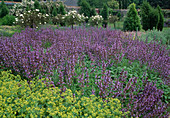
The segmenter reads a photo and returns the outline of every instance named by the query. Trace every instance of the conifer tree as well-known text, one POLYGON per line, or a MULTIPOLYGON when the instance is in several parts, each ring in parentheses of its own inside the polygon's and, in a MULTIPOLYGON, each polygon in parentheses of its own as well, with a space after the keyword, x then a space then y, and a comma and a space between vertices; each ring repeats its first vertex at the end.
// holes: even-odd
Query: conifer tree
POLYGON ((102 10, 101 14, 104 20, 103 21, 103 27, 106 28, 108 23, 109 11, 107 5, 105 4, 102 10))
POLYGON ((94 6, 91 10, 90 17, 93 16, 97 15, 96 14, 96 11, 94 6))
MULTIPOLYGON (((85 18, 87 16, 89 18, 91 13, 91 9, 89 3, 87 1, 83 0, 81 3, 80 14, 84 14, 85 18)), ((86 22, 87 22, 87 21, 86 20, 86 22)))
POLYGON ((149 29, 152 30, 154 27, 157 28, 159 21, 159 14, 157 9, 152 8, 150 4, 146 1, 144 1, 141 7, 141 14, 142 24, 143 28, 145 31, 149 29))
POLYGON ((143 28, 145 31, 149 29, 150 29, 150 20, 149 16, 150 18, 150 13, 152 8, 148 2, 144 1, 141 7, 141 20, 143 28))
POLYGON ((57 16, 57 10, 55 6, 53 8, 52 14, 53 16, 57 16))
POLYGON ((159 21, 157 27, 158 30, 162 31, 163 30, 164 20, 164 16, 161 9, 159 5, 158 4, 157 8, 159 15, 159 21))
POLYGON ((2 0, 1 4, 0 5, 0 18, 2 18, 8 14, 9 12, 9 10, 4 2, 4 0, 2 0))
POLYGON ((123 29, 126 31, 132 31, 141 30, 141 27, 140 18, 137 11, 135 7, 136 5, 133 3, 129 5, 129 9, 126 16, 124 23, 123 29))
POLYGON ((39 9, 40 11, 41 7, 38 0, 35 0, 34 4, 34 8, 37 9, 39 9))
POLYGON ((66 13, 65 9, 63 5, 64 4, 60 4, 59 8, 59 12, 61 15, 65 15, 66 13))

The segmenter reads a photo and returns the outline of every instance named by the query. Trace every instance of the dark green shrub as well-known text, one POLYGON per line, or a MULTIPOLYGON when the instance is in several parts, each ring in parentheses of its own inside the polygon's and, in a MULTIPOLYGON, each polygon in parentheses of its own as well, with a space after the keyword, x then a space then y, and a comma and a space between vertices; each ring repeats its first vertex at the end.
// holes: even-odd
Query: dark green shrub
POLYGON ((56 7, 54 7, 52 13, 53 16, 57 16, 57 11, 56 7))
POLYGON ((106 28, 108 23, 109 11, 107 5, 105 4, 101 12, 101 14, 104 20, 103 21, 103 27, 106 28))
POLYGON ((135 5, 133 2, 129 7, 129 9, 127 13, 127 15, 125 19, 123 29, 126 31, 132 31, 141 30, 141 26, 140 19, 138 15, 138 13, 135 7, 135 5))
POLYGON ((2 18, 8 14, 9 12, 9 10, 5 4, 3 0, 0 5, 0 18, 2 18))
POLYGON ((41 7, 39 3, 39 1, 35 0, 34 4, 34 8, 37 9, 41 9, 41 7))
MULTIPOLYGON (((79 14, 80 12, 80 14, 84 14, 84 16, 90 18, 91 10, 89 3, 84 0, 81 2, 81 6, 79 14)), ((87 20, 86 21, 87 23, 87 20)))
POLYGON ((164 22, 164 16, 161 9, 159 5, 158 4, 157 8, 159 15, 159 21, 157 27, 158 30, 162 31, 163 30, 164 22))
POLYGON ((15 20, 15 16, 7 15, 3 17, 2 20, 2 25, 7 25, 12 26, 14 24, 15 20))
POLYGON ((90 14, 90 18, 92 16, 94 16, 96 15, 96 11, 94 6, 91 10, 90 14))
POLYGON ((152 30, 153 30, 154 27, 156 29, 158 25, 159 19, 159 14, 157 9, 152 8, 149 15, 150 21, 149 27, 150 25, 149 29, 152 30))
POLYGON ((65 9, 63 5, 64 4, 60 4, 59 8, 59 12, 61 15, 65 15, 66 13, 65 9))
POLYGON ((142 24, 143 28, 145 31, 149 29, 151 30, 155 27, 156 29, 159 22, 159 14, 157 9, 152 8, 150 4, 148 2, 144 1, 141 7, 141 12, 142 24))
POLYGON ((149 29, 150 29, 150 17, 149 19, 150 13, 152 8, 148 2, 144 1, 141 7, 141 16, 142 26, 144 27, 142 27, 145 31, 149 29))

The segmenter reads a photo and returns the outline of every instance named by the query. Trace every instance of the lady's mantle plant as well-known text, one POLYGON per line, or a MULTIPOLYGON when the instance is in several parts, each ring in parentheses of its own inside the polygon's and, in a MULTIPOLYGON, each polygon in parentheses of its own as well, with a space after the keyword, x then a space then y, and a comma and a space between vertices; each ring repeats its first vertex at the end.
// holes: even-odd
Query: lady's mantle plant
POLYGON ((99 15, 94 16, 90 17, 89 22, 91 26, 98 26, 101 22, 102 24, 103 18, 103 17, 99 15))
POLYGON ((74 11, 69 11, 64 17, 65 20, 67 24, 72 26, 72 30, 73 29, 73 25, 76 24, 80 24, 85 21, 86 18, 89 18, 87 17, 86 17, 82 14, 83 15, 78 14, 76 10, 72 10, 74 11))
POLYGON ((34 9, 36 10, 31 10, 27 11, 22 14, 18 15, 19 14, 16 14, 17 18, 16 19, 16 24, 17 24, 23 27, 27 27, 34 28, 34 27, 38 28, 38 26, 42 24, 46 24, 48 22, 49 16, 48 14, 43 14, 39 12, 39 9, 34 9))

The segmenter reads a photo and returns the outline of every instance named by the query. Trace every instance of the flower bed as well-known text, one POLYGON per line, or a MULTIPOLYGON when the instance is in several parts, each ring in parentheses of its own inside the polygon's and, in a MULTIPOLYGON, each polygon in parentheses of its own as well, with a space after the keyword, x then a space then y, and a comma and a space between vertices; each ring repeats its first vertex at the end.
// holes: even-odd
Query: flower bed
POLYGON ((168 67, 169 63, 169 50, 155 42, 146 43, 139 40, 133 40, 129 37, 120 31, 100 28, 78 29, 70 30, 72 29, 67 28, 63 30, 59 29, 53 30, 48 28, 37 31, 34 29, 26 29, 26 30, 14 35, 11 38, 7 37, 2 39, 0 43, 1 54, 0 55, 1 64, 8 69, 11 69, 14 74, 20 74, 22 78, 27 80, 30 85, 33 78, 41 79, 44 78, 48 78, 50 82, 46 82, 46 87, 50 86, 57 87, 64 93, 68 88, 74 93, 77 91, 81 92, 82 96, 88 97, 92 94, 105 100, 109 97, 118 98, 122 104, 122 108, 121 111, 125 112, 130 111, 129 117, 167 117, 167 106, 169 103, 168 99, 169 89, 168 85, 169 69, 168 67))

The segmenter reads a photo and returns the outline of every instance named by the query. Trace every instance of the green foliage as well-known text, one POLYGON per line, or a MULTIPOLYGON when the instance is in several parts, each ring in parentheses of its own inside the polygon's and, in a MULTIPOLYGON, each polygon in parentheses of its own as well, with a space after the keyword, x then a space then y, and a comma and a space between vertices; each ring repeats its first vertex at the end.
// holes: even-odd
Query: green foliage
POLYGON ((64 18, 63 20, 64 15, 58 14, 56 15, 58 16, 52 17, 52 21, 54 25, 59 24, 57 25, 64 23, 64 18))
POLYGON ((141 7, 141 11, 142 25, 144 30, 147 31, 148 29, 152 30, 155 26, 156 29, 159 23, 159 13, 157 9, 152 8, 148 2, 144 1, 141 7))
POLYGON ((52 13, 53 16, 57 16, 57 11, 56 7, 54 7, 52 13))
POLYGON ((149 29, 150 28, 150 24, 151 22, 149 16, 150 16, 151 8, 150 4, 148 2, 144 1, 141 7, 141 14, 142 26, 144 27, 142 27, 145 31, 149 29))
POLYGON ((113 9, 118 9, 119 7, 119 2, 116 0, 111 0, 107 2, 108 7, 109 7, 113 9))
POLYGON ((138 13, 135 7, 135 5, 133 2, 129 7, 129 9, 127 13, 127 15, 125 19, 123 29, 126 31, 132 31, 141 30, 140 16, 139 18, 138 13))
POLYGON ((120 101, 116 98, 107 98, 105 102, 100 98, 98 98, 94 95, 90 95, 90 97, 89 98, 84 96, 82 96, 81 91, 76 91, 74 97, 72 91, 68 89, 67 88, 65 92, 61 92, 61 91, 58 87, 54 88, 52 88, 52 86, 47 87, 47 83, 50 82, 48 79, 33 79, 29 85, 27 81, 23 81, 19 75, 15 76, 9 71, 2 71, 0 74, 0 87, 1 89, 0 94, 1 106, 0 113, 1 111, 0 117, 17 117, 65 117, 69 116, 74 117, 83 117, 81 116, 90 117, 122 117, 128 114, 129 112, 122 113, 121 109, 121 105, 120 101))
POLYGON ((148 25, 150 25, 149 29, 152 30, 153 28, 157 28, 159 21, 159 14, 157 9, 152 8, 149 15, 150 20, 150 24, 148 25))
POLYGON ((90 18, 91 16, 95 16, 97 14, 95 8, 96 7, 92 7, 90 14, 90 18))
POLYGON ((85 18, 87 15, 88 19, 91 15, 91 9, 89 3, 87 1, 83 0, 81 3, 81 7, 79 12, 80 14, 84 14, 85 18))
POLYGON ((7 15, 3 17, 2 20, 2 25, 7 25, 12 26, 14 24, 15 20, 15 16, 7 15))
POLYGON ((40 11, 41 7, 38 0, 35 0, 34 4, 34 8, 37 9, 39 9, 40 11))
POLYGON ((113 23, 114 25, 114 29, 115 27, 115 23, 120 19, 116 16, 111 15, 110 17, 109 15, 109 21, 108 19, 109 23, 113 23))
POLYGON ((140 39, 144 41, 146 41, 146 38, 148 42, 155 41, 156 41, 160 44, 166 45, 170 45, 170 39, 169 41, 170 37, 170 33, 169 35, 170 29, 166 30, 161 32, 156 30, 156 29, 151 30, 153 31, 148 30, 146 33, 141 35, 140 39))
POLYGON ((157 27, 158 30, 162 31, 163 30, 164 22, 164 16, 161 9, 159 5, 158 4, 157 8, 159 15, 159 21, 157 27))
POLYGON ((64 15, 66 14, 65 8, 64 8, 63 4, 60 4, 59 9, 59 14, 64 15))
POLYGON ((4 2, 4 0, 2 0, 1 4, 0 5, 0 18, 2 18, 8 14, 9 12, 9 10, 4 2))
POLYGON ((105 27, 106 29, 107 26, 109 14, 108 6, 105 4, 103 7, 102 12, 101 10, 101 14, 104 20, 103 21, 103 27, 105 27))
POLYGON ((20 25, 22 27, 28 27, 33 28, 37 27, 38 29, 38 26, 42 24, 47 24, 45 23, 49 22, 49 15, 47 14, 45 15, 39 12, 39 9, 34 9, 36 10, 27 11, 23 14, 18 15, 18 17, 16 19, 16 24, 20 25))

